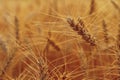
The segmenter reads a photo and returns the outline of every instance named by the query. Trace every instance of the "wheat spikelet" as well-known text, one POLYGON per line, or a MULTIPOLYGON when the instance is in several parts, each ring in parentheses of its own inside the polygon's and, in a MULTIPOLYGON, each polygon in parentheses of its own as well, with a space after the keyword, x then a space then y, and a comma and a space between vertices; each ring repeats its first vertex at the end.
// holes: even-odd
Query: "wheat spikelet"
POLYGON ((90 14, 91 14, 95 12, 95 0, 91 0, 90 9, 89 15, 90 14))
POLYGON ((15 15, 15 28, 16 40, 19 40, 19 22, 17 17, 15 15))
POLYGON ((52 33, 51 35, 51 31, 49 31, 48 34, 47 42, 46 46, 44 50, 44 54, 46 51, 46 53, 50 53, 48 52, 49 50, 50 45, 58 51, 60 51, 60 47, 51 39, 52 33))
POLYGON ((0 46, 5 53, 9 52, 7 50, 7 46, 5 42, 4 40, 3 42, 1 35, 0 38, 0 46))
POLYGON ((93 46, 97 45, 96 44, 94 37, 91 36, 85 28, 84 22, 80 19, 79 19, 77 24, 74 23, 74 20, 73 20, 69 18, 68 17, 67 21, 70 25, 70 28, 71 26, 74 31, 77 31, 78 34, 81 35, 84 40, 89 43, 93 46))
POLYGON ((60 47, 53 41, 54 40, 48 39, 49 44, 53 46, 57 51, 60 51, 60 47))
POLYGON ((102 22, 104 35, 104 40, 107 45, 109 42, 108 34, 107 25, 104 19, 102 22))
POLYGON ((48 78, 48 68, 47 64, 43 59, 41 56, 38 60, 39 62, 38 63, 40 70, 39 74, 40 72, 40 80, 47 80, 48 78))

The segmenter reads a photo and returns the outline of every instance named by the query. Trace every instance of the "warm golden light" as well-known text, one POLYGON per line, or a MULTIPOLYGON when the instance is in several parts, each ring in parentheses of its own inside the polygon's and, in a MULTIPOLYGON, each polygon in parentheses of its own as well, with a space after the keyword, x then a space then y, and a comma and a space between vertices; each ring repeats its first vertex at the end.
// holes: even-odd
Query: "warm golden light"
POLYGON ((120 0, 0 0, 0 80, 119 80, 120 78, 120 0))

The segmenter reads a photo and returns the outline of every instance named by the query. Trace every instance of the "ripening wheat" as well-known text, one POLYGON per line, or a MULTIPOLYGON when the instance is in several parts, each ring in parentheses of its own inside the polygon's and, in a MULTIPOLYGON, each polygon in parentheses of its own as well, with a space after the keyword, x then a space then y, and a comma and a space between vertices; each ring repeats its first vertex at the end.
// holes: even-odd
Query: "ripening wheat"
POLYGON ((0 80, 119 80, 120 78, 120 5, 120 0, 0 0, 0 80))

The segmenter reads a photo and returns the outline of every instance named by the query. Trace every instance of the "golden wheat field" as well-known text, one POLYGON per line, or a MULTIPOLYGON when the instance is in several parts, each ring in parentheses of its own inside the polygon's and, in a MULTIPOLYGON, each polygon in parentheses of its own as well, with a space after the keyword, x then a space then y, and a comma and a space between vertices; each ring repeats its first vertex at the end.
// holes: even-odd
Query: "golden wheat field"
POLYGON ((120 22, 120 0, 0 0, 0 80, 120 80, 120 22))

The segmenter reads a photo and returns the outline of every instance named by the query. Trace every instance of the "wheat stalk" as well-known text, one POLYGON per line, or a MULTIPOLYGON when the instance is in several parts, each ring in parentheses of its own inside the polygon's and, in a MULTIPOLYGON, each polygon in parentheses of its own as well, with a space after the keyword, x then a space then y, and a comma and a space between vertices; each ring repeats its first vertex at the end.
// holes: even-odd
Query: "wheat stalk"
POLYGON ((112 0, 111 1, 111 2, 113 5, 119 12, 120 14, 120 8, 116 2, 112 0))
MULTIPOLYGON (((13 53, 8 59, 4 67, 1 72, 0 77, 4 76, 6 71, 7 71, 7 68, 9 68, 12 61, 15 55, 15 53, 14 55, 15 51, 14 49, 13 53)), ((12 54, 12 51, 11 52, 12 54)))
POLYGON ((120 40, 119 42, 120 38, 120 24, 117 26, 119 27, 118 31, 117 40, 118 49, 120 49, 120 40))
MULTIPOLYGON (((11 50, 10 51, 10 52, 7 51, 7 47, 6 46, 8 45, 3 44, 6 42, 3 42, 0 38, 1 42, 0 40, 0 45, 2 46, 3 50, 7 52, 7 53, 12 55, 8 56, 8 58, 1 72, 0 77, 4 76, 6 71, 7 71, 7 67, 8 69, 10 65, 12 60, 13 60, 13 59, 15 55, 15 53, 17 49, 17 47, 11 50)), ((15 17, 15 21, 16 33, 16 39, 18 40, 19 39, 19 35, 18 22, 17 17, 15 17)))

